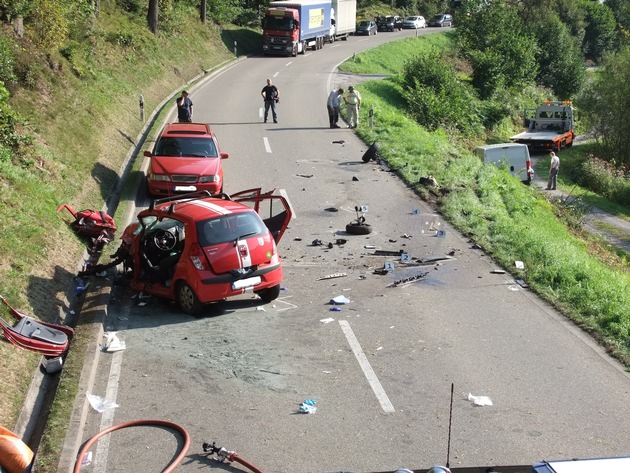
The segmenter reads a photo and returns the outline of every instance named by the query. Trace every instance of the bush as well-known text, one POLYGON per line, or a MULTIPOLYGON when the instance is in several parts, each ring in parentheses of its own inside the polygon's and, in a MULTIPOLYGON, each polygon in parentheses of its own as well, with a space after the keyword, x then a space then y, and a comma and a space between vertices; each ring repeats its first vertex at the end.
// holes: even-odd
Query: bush
POLYGON ((617 166, 613 163, 604 160, 590 153, 578 168, 579 170, 576 180, 579 184, 595 193, 621 205, 630 205, 630 174, 624 165, 617 166))
POLYGON ((470 86, 458 80, 455 70, 436 51, 432 50, 421 54, 405 64, 401 80, 409 110, 419 124, 430 131, 443 127, 455 130, 469 136, 481 133, 483 128, 477 109, 479 102, 470 86))

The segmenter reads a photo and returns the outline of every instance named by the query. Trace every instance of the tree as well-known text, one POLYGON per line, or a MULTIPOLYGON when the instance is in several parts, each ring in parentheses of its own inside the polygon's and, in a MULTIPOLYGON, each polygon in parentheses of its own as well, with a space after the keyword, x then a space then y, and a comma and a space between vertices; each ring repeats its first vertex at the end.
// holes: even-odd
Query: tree
POLYGON ((612 51, 615 44, 616 32, 616 23, 614 15, 612 11, 607 5, 583 0, 582 4, 586 12, 586 19, 587 25, 585 31, 583 46, 583 51, 586 56, 599 61, 606 52, 612 51))
POLYGON ((630 3, 626 0, 607 0, 606 4, 613 12, 617 23, 618 33, 618 43, 621 45, 630 44, 630 3))
POLYGON ((158 30, 159 3, 159 0, 149 0, 149 4, 147 16, 147 20, 150 30, 153 34, 157 34, 158 30))
POLYGON ((555 13, 546 19, 535 24, 532 33, 536 36, 539 47, 537 51, 536 58, 539 65, 537 80, 545 86, 551 88, 560 99, 569 99, 580 90, 584 82, 585 74, 581 52, 577 42, 571 35, 567 27, 555 13))
POLYGON ((582 115, 596 139, 601 140, 608 156, 619 164, 630 166, 630 122, 630 46, 626 46, 618 53, 605 56, 597 78, 587 88, 576 103, 584 113, 582 115))
POLYGON ((457 38, 464 55, 470 60, 473 67, 473 83, 482 98, 489 98, 501 86, 509 87, 522 85, 533 80, 536 76, 538 70, 535 57, 537 50, 536 39, 524 29, 522 22, 518 15, 518 9, 504 0, 498 0, 489 4, 480 4, 479 0, 468 0, 461 5, 469 14, 460 16, 457 38), (490 66, 493 72, 487 71, 490 66))

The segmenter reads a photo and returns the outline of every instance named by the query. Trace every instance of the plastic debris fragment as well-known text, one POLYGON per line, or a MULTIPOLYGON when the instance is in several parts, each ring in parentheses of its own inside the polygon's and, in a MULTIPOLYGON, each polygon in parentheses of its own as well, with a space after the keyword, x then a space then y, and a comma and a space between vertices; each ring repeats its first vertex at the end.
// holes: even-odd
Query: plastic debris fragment
POLYGON ((298 410, 300 413, 313 414, 316 412, 317 408, 315 405, 317 401, 313 399, 309 399, 304 401, 300 405, 298 410))
POLYGON ((481 406, 492 406, 493 404, 491 400, 488 396, 476 396, 469 393, 468 398, 469 401, 473 402, 474 405, 481 406))
POLYGON ((335 305, 344 305, 350 303, 350 299, 342 295, 340 295, 331 299, 330 302, 331 303, 335 305))

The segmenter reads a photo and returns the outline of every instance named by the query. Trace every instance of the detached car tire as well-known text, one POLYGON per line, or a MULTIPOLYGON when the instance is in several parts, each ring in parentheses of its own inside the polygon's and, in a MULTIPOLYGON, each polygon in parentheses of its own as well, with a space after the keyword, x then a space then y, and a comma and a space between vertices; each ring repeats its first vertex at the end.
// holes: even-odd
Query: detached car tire
POLYGON ((263 302, 267 303, 271 302, 276 299, 277 299, 280 293, 280 285, 276 285, 266 289, 264 289, 256 293, 260 297, 263 302))
POLYGON ((179 282, 176 288, 176 296, 179 307, 186 313, 192 315, 196 315, 200 313, 203 308, 203 304, 199 300, 191 286, 185 282, 179 282))
POLYGON ((367 163, 371 160, 376 159, 379 157, 380 143, 376 142, 373 142, 373 143, 364 154, 362 158, 363 162, 367 163))
POLYGON ((346 232, 350 234, 357 235, 366 235, 372 233, 372 228, 370 224, 353 222, 346 225, 346 232))

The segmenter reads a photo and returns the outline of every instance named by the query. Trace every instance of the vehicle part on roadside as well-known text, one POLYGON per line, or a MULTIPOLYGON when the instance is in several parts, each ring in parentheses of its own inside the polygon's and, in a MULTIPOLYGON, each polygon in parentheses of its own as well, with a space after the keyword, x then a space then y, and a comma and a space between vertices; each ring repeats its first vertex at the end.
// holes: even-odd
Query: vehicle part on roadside
POLYGON ((76 233, 94 238, 99 237, 104 231, 113 238, 113 235, 116 231, 116 225, 113 218, 105 212, 88 209, 76 212, 73 207, 68 204, 62 204, 57 209, 57 213, 64 209, 68 210, 75 220, 71 222, 66 221, 76 233))
POLYGON ((184 442, 177 456, 171 462, 166 469, 162 470, 162 473, 169 473, 175 470, 176 467, 180 465, 187 453, 190 445, 190 437, 188 433, 183 427, 171 422, 160 420, 137 420, 121 423, 113 426, 98 433, 85 442, 78 454, 73 473, 80 473, 83 459, 94 443, 104 436, 112 432, 125 428, 137 426, 157 426, 177 431, 183 438, 184 442))
POLYGON ((318 280, 324 280, 336 278, 345 277, 347 276, 347 273, 333 273, 335 274, 331 274, 318 278, 318 280))
POLYGON ((214 442, 211 444, 207 442, 202 443, 203 452, 210 455, 217 455, 217 461, 222 463, 226 461, 232 462, 236 462, 244 466, 250 470, 255 473, 263 473, 263 472, 248 462, 238 456, 236 452, 230 451, 223 447, 216 447, 216 443, 214 442))
POLYGON ((397 287, 404 284, 414 282, 419 280, 422 279, 428 275, 428 272, 424 272, 410 277, 394 281, 394 282, 386 286, 387 287, 397 287))
POLYGON ((69 346, 69 340, 75 332, 71 327, 39 321, 20 312, 11 306, 1 294, 0 299, 8 308, 10 313, 19 319, 16 325, 12 326, 0 317, 0 325, 5 338, 18 347, 39 353, 45 356, 52 357, 62 356, 67 350, 69 346))
POLYGON ((91 238, 91 242, 87 249, 88 253, 91 257, 99 257, 105 245, 113 240, 116 230, 116 226, 112 217, 103 211, 96 211, 87 209, 77 212, 73 207, 68 204, 63 204, 56 209, 59 212, 64 209, 68 210, 75 220, 71 222, 65 219, 64 220, 72 229, 77 234, 91 238))
POLYGON ((365 217, 363 214, 363 209, 359 206, 355 206, 355 210, 357 214, 357 219, 354 221, 346 225, 346 232, 350 234, 357 235, 364 235, 372 233, 372 228, 370 224, 365 223, 365 217))
POLYGON ((368 162, 372 160, 377 160, 381 157, 379 155, 380 147, 380 143, 375 141, 372 144, 364 154, 362 158, 363 162, 367 163, 368 162))

